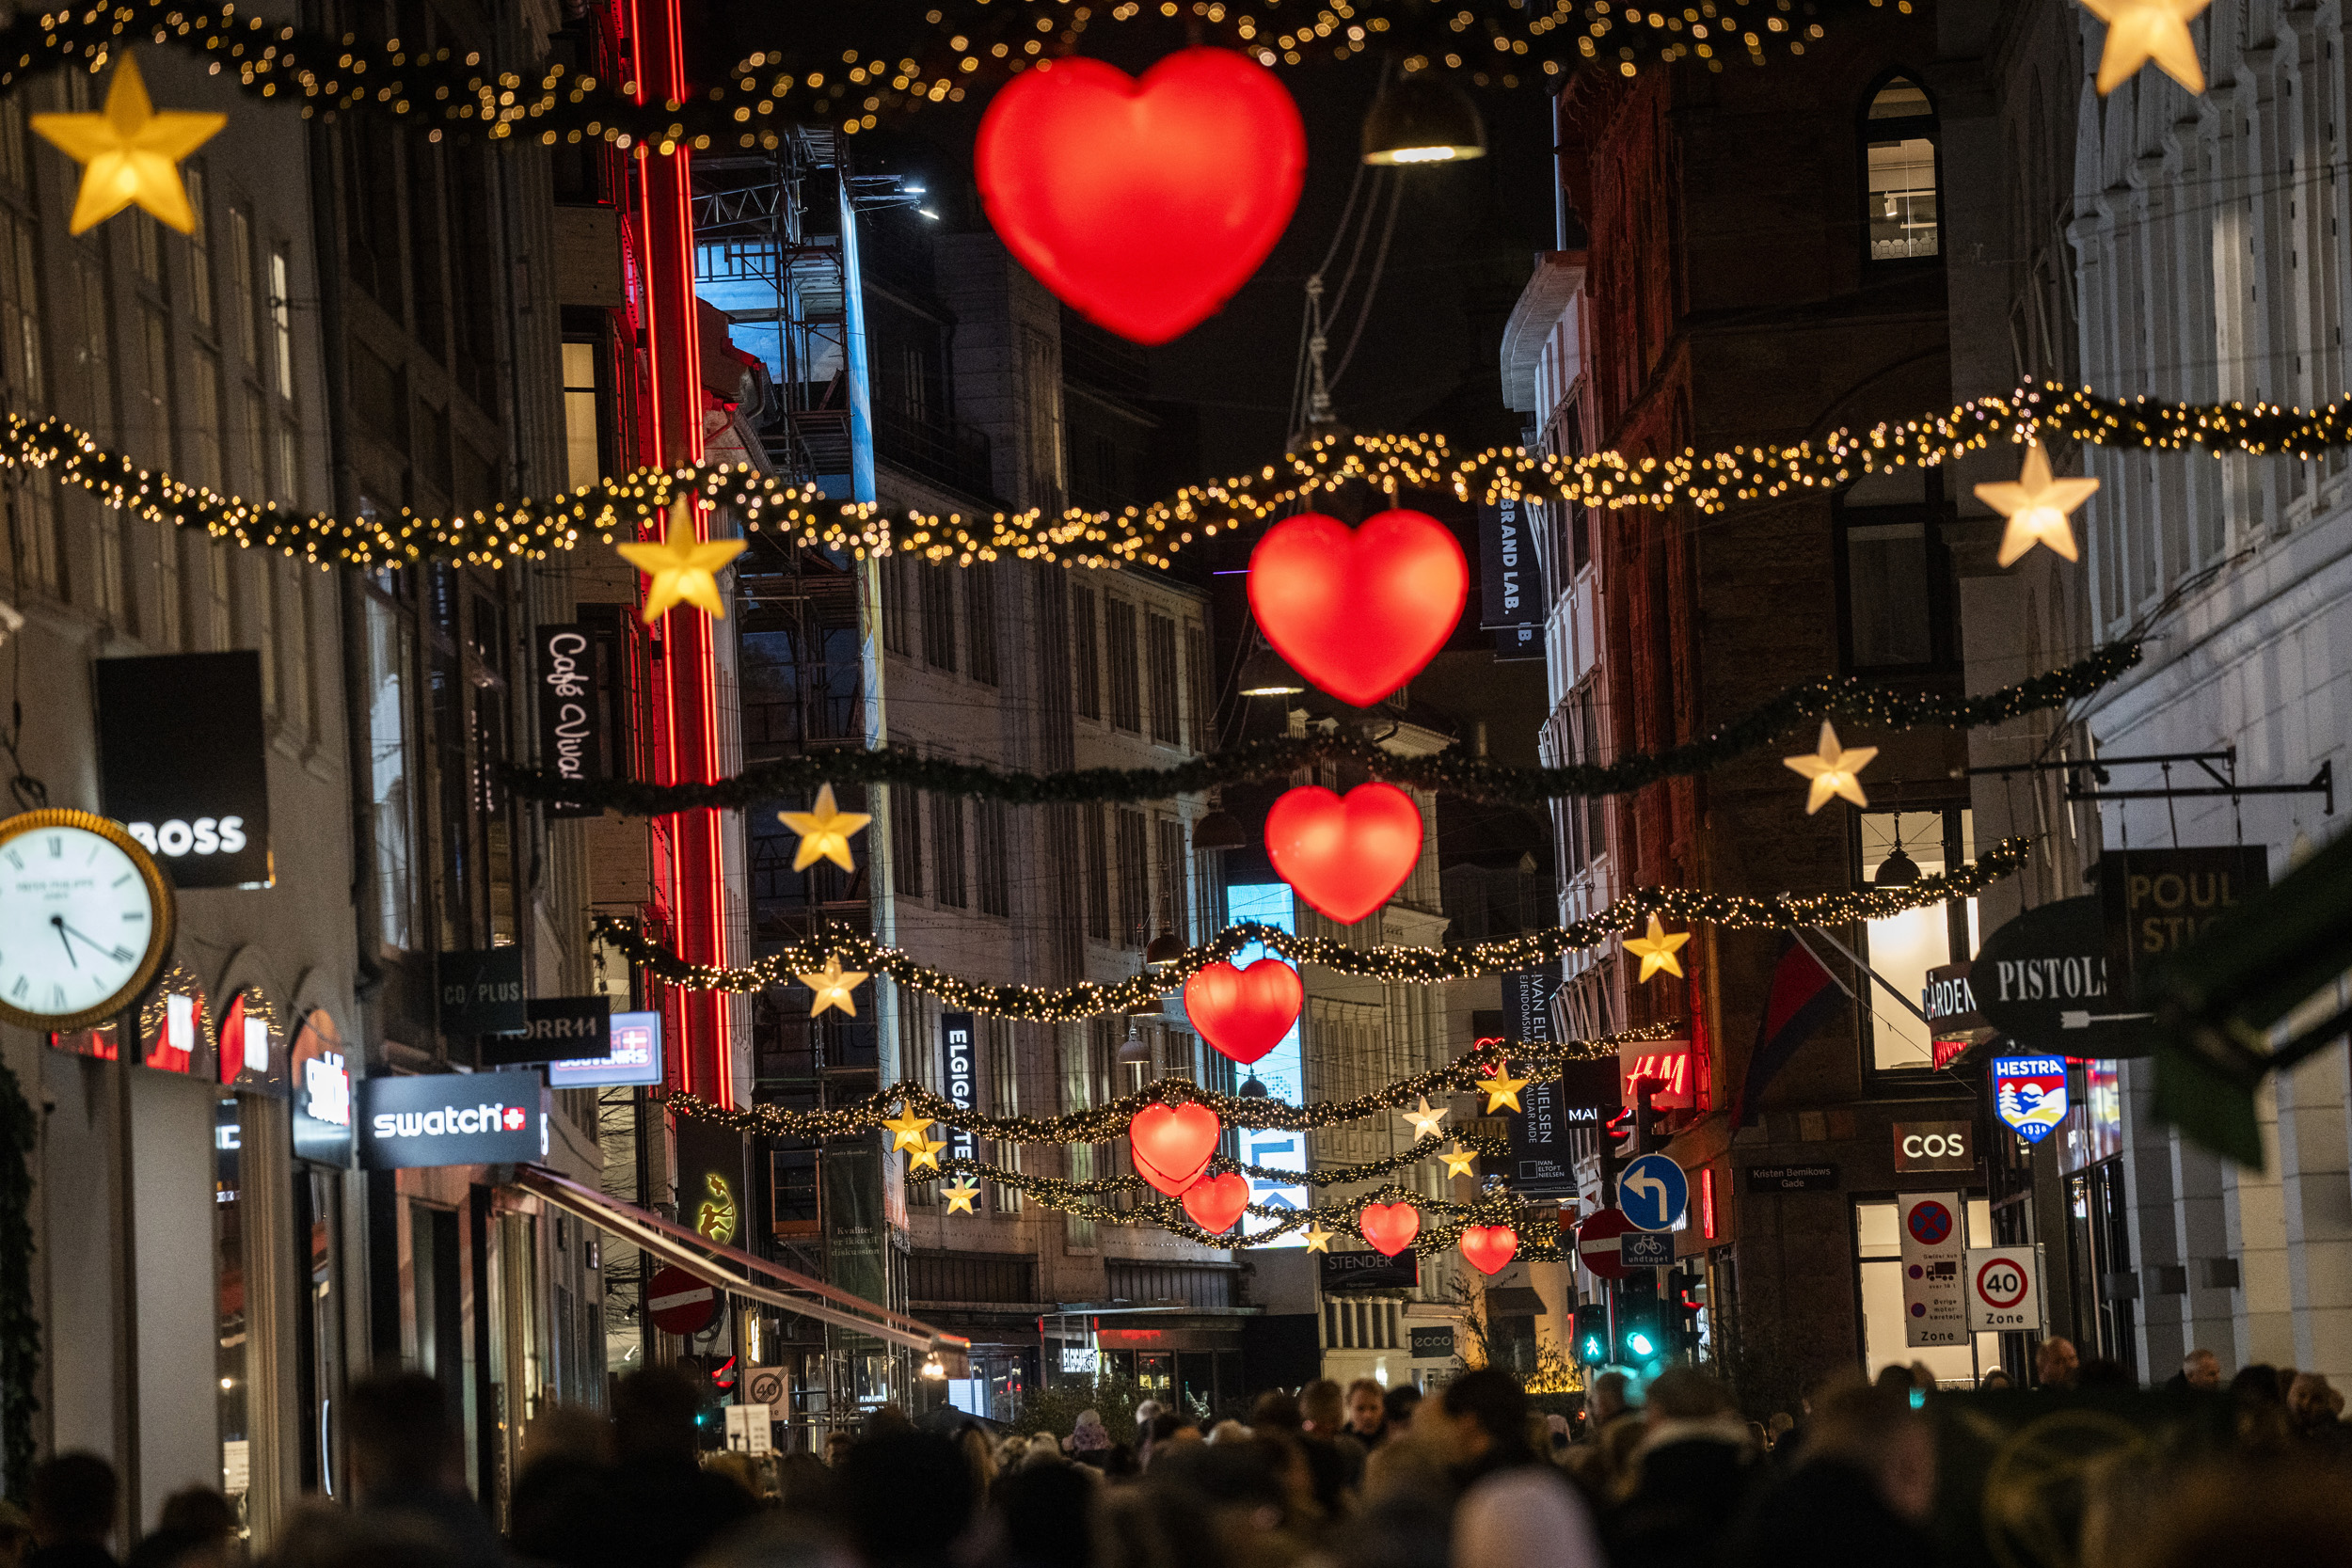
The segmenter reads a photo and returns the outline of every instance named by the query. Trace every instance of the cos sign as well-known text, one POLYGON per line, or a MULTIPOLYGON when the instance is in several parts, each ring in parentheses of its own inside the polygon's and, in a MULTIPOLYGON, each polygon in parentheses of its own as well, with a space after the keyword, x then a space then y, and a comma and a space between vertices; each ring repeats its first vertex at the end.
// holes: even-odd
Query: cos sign
POLYGON ((1972 1124, 1965 1121, 1937 1121, 1933 1122, 1897 1122, 1893 1124, 1894 1169, 1899 1173, 1974 1171, 1977 1162, 1972 1124))

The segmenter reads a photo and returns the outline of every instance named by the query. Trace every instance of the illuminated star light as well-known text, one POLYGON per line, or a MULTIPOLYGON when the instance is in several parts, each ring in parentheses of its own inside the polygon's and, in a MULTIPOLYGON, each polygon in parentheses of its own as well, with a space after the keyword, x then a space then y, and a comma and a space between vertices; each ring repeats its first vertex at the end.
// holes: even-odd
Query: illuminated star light
POLYGON ((980 1192, 979 1183, 968 1177, 961 1177, 957 1182, 941 1185, 938 1189, 938 1194, 947 1201, 946 1213, 961 1212, 974 1215, 974 1201, 980 1192))
POLYGON ((1627 937, 1620 940, 1623 950, 1640 958, 1641 966, 1636 984, 1645 982, 1661 970, 1677 977, 1684 974, 1677 954, 1691 939, 1691 932, 1667 933, 1656 912, 1649 914, 1646 933, 1641 937, 1627 937))
POLYGON ((1330 1243, 1338 1233, 1322 1227, 1319 1223, 1312 1223, 1303 1234, 1303 1239, 1308 1251, 1328 1253, 1330 1243))
POLYGON ((747 547, 747 540, 699 540, 696 536, 686 496, 681 495, 674 503, 665 538, 659 543, 645 542, 617 545, 616 551, 648 578, 641 617, 645 624, 654 624, 672 607, 681 602, 694 606, 717 620, 725 614, 715 574, 747 547))
POLYGON ((154 111, 134 56, 126 51, 112 75, 103 113, 41 113, 30 117, 30 127, 85 167, 69 228, 77 236, 134 204, 182 233, 193 232, 197 222, 177 166, 225 126, 228 116, 216 112, 154 111))
POLYGON ((1464 1149, 1457 1146, 1453 1151, 1440 1151, 1439 1157, 1445 1164, 1448 1178, 1472 1176, 1472 1166, 1479 1156, 1475 1150, 1464 1149))
POLYGON ((1415 1129, 1416 1141, 1440 1137, 1439 1126, 1448 1112, 1442 1107, 1432 1110, 1424 1095, 1418 1099, 1418 1110, 1398 1113, 1415 1129))
POLYGON ((2187 24, 2205 10, 2210 0, 2083 0, 2084 7, 2107 25, 2095 86, 2103 97, 2151 60, 2191 93, 2203 93, 2205 82, 2187 24))
POLYGON ((1857 806, 1867 806, 1867 800, 1859 783, 1858 772, 1875 757, 1878 748, 1843 748, 1831 722, 1823 721, 1816 753, 1784 757, 1784 765, 1811 781, 1805 814, 1817 814, 1833 797, 1845 799, 1857 806))
POLYGON ((2038 444, 2029 445, 2019 481, 1979 483, 1974 488, 1975 497, 2008 518, 1995 560, 2004 568, 2028 553, 2039 543, 2071 562, 2080 560, 2069 515, 2101 487, 2097 478, 2055 479, 2042 448, 2038 444))
POLYGON ((850 836, 866 828, 871 820, 871 815, 838 811, 831 784, 821 786, 811 812, 778 812, 777 817, 780 823, 802 836, 791 866, 795 872, 804 870, 820 859, 829 860, 847 872, 856 870, 849 844, 850 836))
POLYGON ((885 1119, 880 1124, 893 1133, 892 1151, 918 1146, 924 1141, 926 1132, 933 1118, 917 1117, 902 1101, 900 1117, 885 1119))
POLYGON ((947 1142, 920 1139, 912 1148, 909 1167, 911 1171, 928 1168, 937 1171, 939 1154, 948 1148, 947 1142))
POLYGON ((797 974, 794 977, 816 992, 809 1014, 814 1018, 832 1008, 838 1008, 853 1018, 857 1015, 852 993, 854 988, 869 977, 865 972, 846 972, 841 967, 837 956, 829 955, 824 969, 816 973, 797 974))
POLYGON ((1498 1069, 1494 1077, 1476 1080, 1476 1086, 1487 1096, 1486 1113, 1490 1115, 1506 1106, 1513 1110, 1522 1110, 1518 1095, 1529 1080, 1510 1078, 1507 1066, 1498 1069))

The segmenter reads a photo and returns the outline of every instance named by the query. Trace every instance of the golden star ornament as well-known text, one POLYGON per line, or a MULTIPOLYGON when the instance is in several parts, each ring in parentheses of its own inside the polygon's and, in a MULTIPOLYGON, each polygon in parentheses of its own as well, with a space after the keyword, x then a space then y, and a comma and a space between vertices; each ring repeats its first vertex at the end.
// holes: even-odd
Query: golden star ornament
POLYGON ((946 1141, 919 1139, 910 1153, 910 1171, 927 1168, 937 1170, 939 1155, 948 1148, 946 1141))
POLYGON ((881 1125, 893 1133, 892 1151, 920 1146, 925 1140, 925 1135, 933 1118, 916 1117, 902 1101, 899 1117, 884 1119, 881 1125))
POLYGON ((664 540, 618 545, 616 552, 648 578, 641 616, 645 624, 654 624, 672 607, 682 602, 702 610, 715 619, 724 619, 725 610, 715 576, 747 546, 747 540, 697 539, 687 498, 681 495, 673 505, 664 540))
POLYGON ((1476 1080, 1476 1086, 1487 1096, 1486 1113, 1490 1115, 1506 1106, 1513 1110, 1522 1110, 1518 1095, 1529 1080, 1511 1078, 1506 1066, 1499 1069, 1494 1077, 1476 1080))
POLYGON ((1645 982, 1661 971, 1681 978, 1684 973, 1677 958, 1678 950, 1691 940, 1691 932, 1669 933, 1665 930, 1659 916, 1654 912, 1649 915, 1646 933, 1640 937, 1628 936, 1620 940, 1623 950, 1640 958, 1641 966, 1637 983, 1645 982))
POLYGON ((1470 1176, 1473 1174, 1472 1168, 1479 1156, 1475 1150, 1461 1148, 1458 1145, 1454 1150, 1440 1152, 1439 1157, 1446 1164, 1446 1175, 1450 1178, 1470 1176))
POLYGON ((1979 499, 2006 516, 2007 523, 1995 560, 2000 567, 2009 566, 2040 544, 2071 562, 2080 560, 2069 515, 2100 488, 2097 478, 2054 478, 2042 447, 2029 444, 2019 481, 1978 483, 1973 490, 1979 499))
POLYGON ((83 178, 69 225, 70 233, 77 236, 134 204, 181 233, 193 232, 197 222, 177 166, 224 127, 228 117, 218 112, 154 111, 134 55, 126 51, 113 73, 102 113, 43 113, 29 117, 32 129, 84 166, 83 178))
POLYGON ((855 871, 848 838, 870 824, 871 815, 838 811, 830 784, 821 786, 811 812, 778 812, 778 821, 802 836, 791 869, 802 872, 820 859, 829 860, 846 871, 855 871))
POLYGON ((1329 1249, 1329 1244, 1337 1233, 1317 1224, 1311 1224, 1302 1235, 1307 1249, 1311 1251, 1327 1253, 1329 1249))
POLYGON ((961 1212, 974 1214, 974 1202, 980 1190, 977 1181, 966 1176, 953 1183, 944 1184, 938 1188, 939 1195, 947 1201, 947 1213, 961 1212))
POLYGON ((2103 97, 2151 60, 2191 93, 2202 93, 2206 87, 2188 24, 2206 9, 2210 0, 2082 0, 2085 8, 2107 25, 2096 80, 2096 89, 2103 97))
POLYGON ((797 973, 794 977, 816 992, 809 1015, 814 1018, 832 1008, 838 1008, 852 1017, 857 1016, 852 992, 854 988, 869 977, 865 972, 846 972, 841 967, 837 956, 829 955, 823 971, 809 973, 797 973))
POLYGON ((1440 1136, 1439 1127, 1448 1111, 1442 1107, 1432 1109, 1424 1096, 1418 1098, 1418 1109, 1398 1113, 1414 1128, 1416 1140, 1435 1138, 1440 1136))
POLYGON ((1842 745, 1831 722, 1823 721, 1816 752, 1783 758, 1785 766, 1811 781, 1805 814, 1814 815, 1834 797, 1845 799, 1857 806, 1867 806, 1867 800, 1859 783, 1858 774, 1877 754, 1877 747, 1847 748, 1842 745))

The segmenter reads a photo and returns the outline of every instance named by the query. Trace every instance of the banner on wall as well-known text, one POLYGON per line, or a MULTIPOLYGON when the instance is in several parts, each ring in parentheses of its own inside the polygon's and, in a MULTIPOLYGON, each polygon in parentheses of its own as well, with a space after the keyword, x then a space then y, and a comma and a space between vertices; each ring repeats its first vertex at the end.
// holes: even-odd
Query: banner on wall
MULTIPOLYGON (((976 1016, 969 1012, 943 1012, 940 1017, 941 1041, 946 1098, 960 1110, 971 1111, 977 1106, 977 1053, 976 1016)), ((950 1128, 947 1132, 948 1153, 952 1159, 977 1159, 977 1139, 968 1130, 950 1128)))
MULTIPOLYGON (((1279 1174, 1251 1175, 1249 1203, 1276 1210, 1304 1211, 1311 1205, 1311 1196, 1303 1176, 1307 1168, 1305 1133, 1281 1128, 1238 1129, 1241 1163, 1264 1167, 1270 1173, 1298 1172, 1302 1179, 1295 1182, 1284 1181, 1279 1174)), ((1279 1042, 1248 1069, 1272 1098, 1297 1105, 1305 1102, 1301 1027, 1295 1020, 1279 1042)), ((1229 885, 1227 895, 1229 918, 1235 923, 1254 922, 1290 932, 1296 931, 1295 894, 1286 883, 1229 885)), ((1263 946, 1250 942, 1228 960, 1238 969, 1265 955, 1263 946)), ((1277 1222, 1248 1212, 1243 1217, 1244 1235, 1256 1236, 1277 1222)), ((1304 1247, 1304 1235, 1295 1229, 1261 1244, 1270 1247, 1304 1247)))
POLYGON ((249 651, 98 659, 94 663, 100 752, 100 790, 102 814, 117 819, 159 861, 179 889, 266 888, 275 880, 269 830, 265 732, 260 654, 249 651))
MULTIPOLYGON (((604 719, 608 684, 605 675, 610 651, 596 630, 580 623, 543 625, 534 633, 534 672, 537 681, 541 767, 564 783, 586 783, 609 776, 604 719)), ((556 819, 601 816, 600 806, 549 801, 545 804, 546 816, 556 819)))

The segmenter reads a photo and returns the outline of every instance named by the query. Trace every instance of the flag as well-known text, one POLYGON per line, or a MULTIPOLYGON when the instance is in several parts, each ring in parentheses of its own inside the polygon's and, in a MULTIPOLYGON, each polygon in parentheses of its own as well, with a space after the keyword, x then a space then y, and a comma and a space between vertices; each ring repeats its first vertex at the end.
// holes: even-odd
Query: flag
POLYGON ((1766 1086, 1793 1055, 1801 1044, 1837 1006, 1845 993, 1806 945, 1786 933, 1731 1122, 1735 1128, 1746 1125, 1766 1086))

